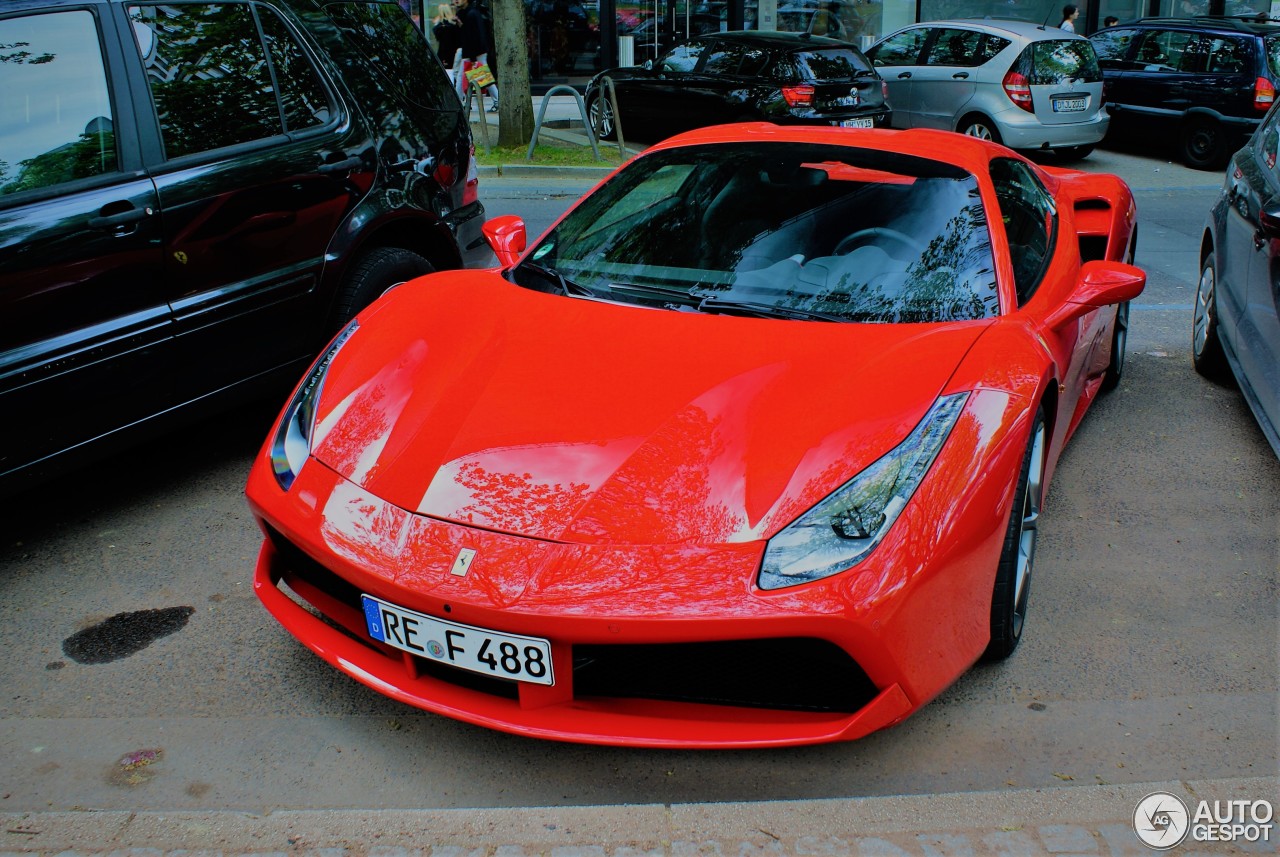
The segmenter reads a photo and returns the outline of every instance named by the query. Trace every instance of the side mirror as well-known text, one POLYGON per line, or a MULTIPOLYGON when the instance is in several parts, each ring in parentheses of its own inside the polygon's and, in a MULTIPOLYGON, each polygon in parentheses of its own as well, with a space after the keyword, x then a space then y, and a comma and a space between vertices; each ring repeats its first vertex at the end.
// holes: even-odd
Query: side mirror
POLYGON ((653 59, 647 59, 643 64, 643 68, 650 71, 654 69, 655 65, 653 59))
POLYGON ((1082 267, 1080 282, 1070 297, 1049 319, 1050 325, 1059 325, 1078 318, 1096 309, 1129 301, 1138 297, 1145 287, 1146 275, 1140 268, 1124 263, 1097 260, 1085 263, 1082 267))
POLYGON ((482 232, 495 254, 501 266, 505 268, 513 265, 517 262, 527 243, 526 227, 524 221, 516 215, 504 215, 486 221, 482 226, 482 232))

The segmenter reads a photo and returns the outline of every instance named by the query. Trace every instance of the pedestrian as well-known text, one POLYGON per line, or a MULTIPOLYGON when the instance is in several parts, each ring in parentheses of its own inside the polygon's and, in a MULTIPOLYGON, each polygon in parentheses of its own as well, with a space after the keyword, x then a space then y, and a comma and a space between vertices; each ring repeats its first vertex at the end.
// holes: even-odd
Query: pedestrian
POLYGON ((1063 19, 1060 25, 1060 29, 1074 34, 1075 30, 1074 22, 1078 16, 1079 10, 1077 6, 1072 4, 1068 4, 1063 7, 1063 19))
POLYGON ((449 3, 440 3, 437 8, 437 14, 431 19, 432 25, 432 33, 437 42, 437 53, 442 63, 446 69, 453 70, 458 50, 462 48, 462 26, 452 7, 449 3))
POLYGON ((1115 16, 1108 16, 1104 18, 1104 27, 1109 28, 1118 25, 1119 19, 1115 16))
MULTIPOLYGON (((479 66, 488 67, 489 40, 484 15, 478 6, 470 0, 456 0, 456 8, 461 21, 462 37, 461 41, 464 61, 464 70, 479 66)), ((495 82, 491 82, 483 88, 491 99, 490 112, 498 112, 499 92, 495 82)))

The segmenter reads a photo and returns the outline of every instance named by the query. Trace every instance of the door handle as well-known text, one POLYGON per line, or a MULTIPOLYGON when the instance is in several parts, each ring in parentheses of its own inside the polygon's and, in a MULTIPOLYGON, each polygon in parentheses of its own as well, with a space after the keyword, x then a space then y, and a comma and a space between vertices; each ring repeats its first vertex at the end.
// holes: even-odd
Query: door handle
POLYGON ((897 75, 898 79, 908 79, 912 77, 912 73, 908 71, 906 72, 902 72, 897 75))
POLYGON ((351 156, 343 160, 331 163, 322 163, 317 168, 317 172, 324 174, 346 173, 362 165, 363 161, 359 156, 351 156))
POLYGON ((970 76, 968 72, 959 72, 952 75, 953 79, 959 79, 961 80, 966 79, 970 76))
POLYGON ((93 229, 110 231, 123 226, 138 222, 152 215, 155 211, 150 207, 143 208, 132 208, 115 214, 95 216, 89 219, 88 226, 93 229))

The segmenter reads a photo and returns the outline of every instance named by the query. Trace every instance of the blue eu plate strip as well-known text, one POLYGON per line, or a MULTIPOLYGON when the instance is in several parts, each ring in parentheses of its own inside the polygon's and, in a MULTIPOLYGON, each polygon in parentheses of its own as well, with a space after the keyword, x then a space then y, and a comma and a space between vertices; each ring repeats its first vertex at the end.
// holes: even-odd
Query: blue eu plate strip
POLYGON ((381 614, 379 604, 375 601, 367 596, 362 596, 362 602, 368 629, 370 636, 379 641, 385 642, 385 635, 381 620, 381 614))

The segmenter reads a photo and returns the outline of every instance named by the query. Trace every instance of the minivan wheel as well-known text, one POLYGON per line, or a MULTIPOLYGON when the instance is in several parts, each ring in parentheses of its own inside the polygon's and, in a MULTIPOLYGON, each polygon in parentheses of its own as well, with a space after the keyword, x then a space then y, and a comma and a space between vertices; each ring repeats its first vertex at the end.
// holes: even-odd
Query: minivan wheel
POLYGON ((597 93, 587 105, 588 118, 598 139, 610 141, 616 139, 616 125, 612 105, 608 98, 602 93, 597 93))
POLYGON ((1001 143, 1001 137, 994 124, 983 116, 970 117, 963 121, 959 129, 960 133, 996 143, 1001 143))
POLYGON ((336 330, 384 293, 400 284, 433 271, 433 267, 429 261, 415 252, 400 247, 381 247, 371 250, 356 262, 346 278, 337 296, 330 330, 336 330))
POLYGON ((1224 162, 1226 144, 1224 132, 1217 122, 1206 119, 1193 119, 1184 126, 1182 138, 1182 149, 1185 162, 1193 168, 1206 170, 1218 168, 1224 162))

